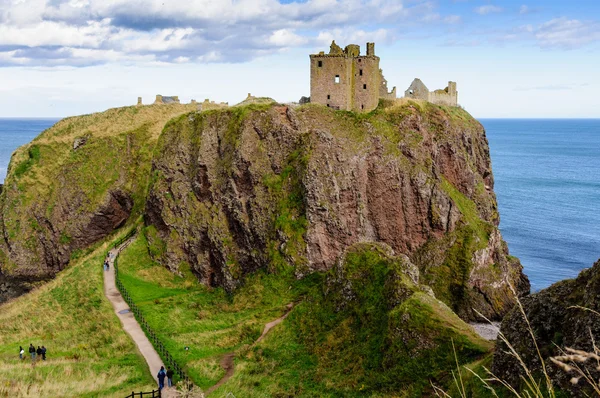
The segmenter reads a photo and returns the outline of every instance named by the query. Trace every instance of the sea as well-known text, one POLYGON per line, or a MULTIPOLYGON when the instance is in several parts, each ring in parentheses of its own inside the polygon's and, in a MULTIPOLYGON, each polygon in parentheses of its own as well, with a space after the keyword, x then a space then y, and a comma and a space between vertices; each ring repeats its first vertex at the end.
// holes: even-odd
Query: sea
MULTIPOLYGON (((500 229, 512 255, 519 257, 532 284, 532 291, 537 291, 563 279, 575 277, 582 269, 589 267, 600 257, 600 119, 482 119, 490 146, 495 185, 501 221, 500 229)), ((4 180, 12 152, 18 147, 29 142, 41 132, 55 123, 59 119, 0 119, 0 181, 4 180)))

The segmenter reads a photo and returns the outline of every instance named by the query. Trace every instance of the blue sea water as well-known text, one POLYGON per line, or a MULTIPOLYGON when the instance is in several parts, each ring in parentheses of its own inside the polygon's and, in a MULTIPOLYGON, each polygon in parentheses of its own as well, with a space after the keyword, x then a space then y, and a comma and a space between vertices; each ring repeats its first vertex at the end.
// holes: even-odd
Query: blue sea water
POLYGON ((0 118, 0 183, 4 181, 11 155, 17 148, 29 142, 43 131, 56 123, 60 119, 6 119, 0 118))
POLYGON ((600 256, 600 120, 581 119, 547 120, 499 119, 482 121, 486 130, 490 147, 500 218, 500 229, 512 255, 519 257, 535 291, 563 279, 575 277, 583 268, 590 267, 600 256))
MULTIPOLYGON (((512 254, 519 257, 532 284, 532 290, 538 290, 562 279, 575 277, 581 269, 591 266, 600 256, 600 120, 534 120, 512 119, 483 119, 489 141, 495 179, 495 191, 497 195, 501 220, 500 228, 512 254)), ((0 181, 4 180, 11 154, 18 147, 29 142, 42 131, 55 123, 58 119, 0 119, 0 181)))

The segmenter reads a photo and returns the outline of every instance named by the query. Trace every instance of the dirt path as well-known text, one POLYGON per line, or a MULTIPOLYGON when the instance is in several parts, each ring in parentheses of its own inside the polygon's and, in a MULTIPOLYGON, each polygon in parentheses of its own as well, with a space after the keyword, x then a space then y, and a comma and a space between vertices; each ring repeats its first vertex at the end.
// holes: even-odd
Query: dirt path
POLYGON ((151 375, 155 378, 163 364, 161 359, 137 322, 132 312, 129 312, 129 306, 124 300, 116 286, 115 282, 114 263, 115 257, 132 241, 130 240, 119 247, 110 251, 109 271, 104 271, 104 291, 106 296, 113 306, 115 313, 120 320, 125 331, 130 335, 148 364, 151 375))
MULTIPOLYGON (((205 394, 208 395, 214 391, 222 385, 227 381, 234 375, 235 369, 234 362, 235 356, 235 352, 231 352, 224 355, 221 359, 220 364, 222 368, 226 371, 225 375, 214 385, 205 391, 205 394)), ((289 303, 286 307, 287 308, 286 313, 282 316, 273 321, 266 324, 263 331, 261 335, 252 345, 253 348, 255 346, 265 338, 272 328, 279 324, 288 316, 291 311, 293 307, 293 303, 289 303)))

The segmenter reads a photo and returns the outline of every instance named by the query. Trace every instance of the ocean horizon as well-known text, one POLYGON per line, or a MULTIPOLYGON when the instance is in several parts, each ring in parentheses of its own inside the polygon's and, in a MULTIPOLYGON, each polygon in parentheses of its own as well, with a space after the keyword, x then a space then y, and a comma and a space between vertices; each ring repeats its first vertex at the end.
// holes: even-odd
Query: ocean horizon
MULTIPOLYGON (((500 217, 500 229, 512 255, 520 259, 532 284, 532 291, 536 291, 560 280, 575 277, 582 269, 590 267, 600 256, 600 119, 594 118, 481 118, 480 122, 484 125, 489 143, 500 217)), ((4 181, 10 157, 19 146, 26 144, 62 118, 0 118, 0 181, 4 181)))

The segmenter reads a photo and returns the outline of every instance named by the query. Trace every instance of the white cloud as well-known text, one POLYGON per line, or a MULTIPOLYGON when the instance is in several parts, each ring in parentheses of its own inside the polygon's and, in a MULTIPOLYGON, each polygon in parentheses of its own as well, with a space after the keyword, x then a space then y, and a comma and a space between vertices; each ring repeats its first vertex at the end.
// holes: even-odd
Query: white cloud
POLYGON ((493 13, 498 13, 503 11, 503 8, 498 6, 490 5, 484 5, 486 6, 481 6, 474 9, 476 13, 481 15, 485 15, 493 13))
POLYGON ((292 47, 304 45, 309 41, 307 39, 298 35, 289 29, 279 29, 281 30, 274 31, 269 38, 269 42, 276 46, 281 47, 292 47))
POLYGON ((541 25, 535 32, 535 37, 541 47, 567 49, 578 48, 588 44, 600 41, 600 23, 596 22, 587 22, 574 19, 563 18, 559 18, 553 19, 541 25))
POLYGON ((526 14, 530 12, 530 8, 526 5, 522 5, 519 10, 519 14, 526 14))
POLYGON ((180 1, 148 0, 0 0, 0 47, 5 49, 0 65, 25 64, 32 66, 43 65, 84 65, 83 60, 69 61, 70 49, 103 50, 95 52, 89 64, 103 61, 95 55, 107 55, 105 62, 112 62, 116 59, 153 59, 149 62, 180 62, 185 59, 201 62, 239 62, 301 46, 310 46, 323 41, 322 34, 342 32, 343 37, 336 37, 340 42, 390 40, 403 21, 427 21, 431 23, 458 23, 461 17, 453 15, 445 16, 435 12, 436 4, 429 0, 308 0, 304 2, 281 3, 277 0, 196 0, 180 1))

